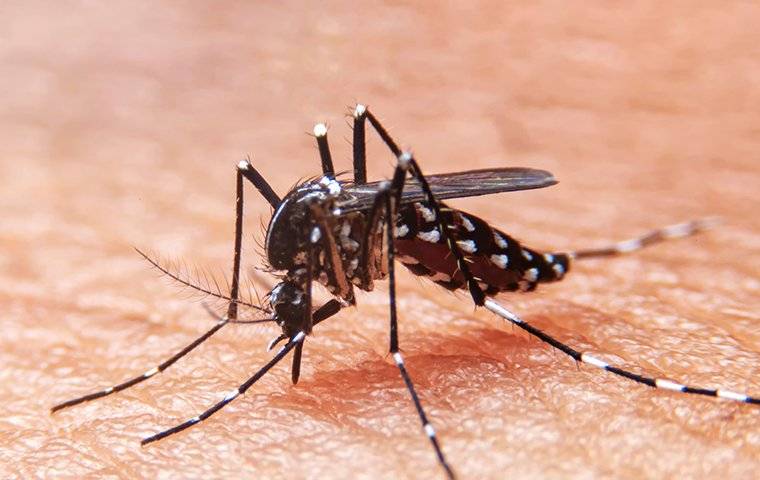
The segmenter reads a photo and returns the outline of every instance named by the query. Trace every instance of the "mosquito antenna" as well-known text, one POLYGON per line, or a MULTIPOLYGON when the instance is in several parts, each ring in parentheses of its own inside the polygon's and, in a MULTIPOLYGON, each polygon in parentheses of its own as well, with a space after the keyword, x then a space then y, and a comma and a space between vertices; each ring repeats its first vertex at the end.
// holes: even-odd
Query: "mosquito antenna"
MULTIPOLYGON (((193 283, 186 279, 180 274, 175 273, 158 262, 137 247, 133 247, 137 253, 143 257, 147 261, 155 268, 179 284, 197 291, 209 296, 223 300, 232 302, 267 313, 271 313, 268 309, 255 305, 250 302, 239 300, 235 300, 226 295, 222 294, 221 291, 215 291, 193 283)), ((205 277, 205 272, 202 273, 205 277)))

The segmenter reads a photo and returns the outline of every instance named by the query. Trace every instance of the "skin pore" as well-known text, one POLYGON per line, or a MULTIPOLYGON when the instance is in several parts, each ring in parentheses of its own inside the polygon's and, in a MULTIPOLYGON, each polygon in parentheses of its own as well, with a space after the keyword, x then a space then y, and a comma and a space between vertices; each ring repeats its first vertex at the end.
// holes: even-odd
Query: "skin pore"
MULTIPOLYGON (((368 6, 358 13, 343 5, 327 11, 291 4, 281 9, 232 2, 218 11, 126 3, 71 12, 17 6, 0 21, 11 39, 3 46, 5 94, 0 133, 0 206, 0 303, 2 307, 0 476, 145 477, 370 478, 443 478, 388 349, 387 283, 357 297, 357 305, 320 324, 306 341, 300 382, 290 384, 289 358, 212 419, 147 448, 139 440, 190 418, 217 401, 271 358, 265 346, 280 330, 267 325, 229 325, 169 370, 127 391, 50 416, 52 404, 117 383, 152 368, 214 325, 197 297, 160 277, 131 249, 133 245, 211 273, 223 284, 232 262, 235 165, 247 153, 281 196, 298 180, 320 171, 311 123, 326 120, 337 170, 349 168, 351 132, 341 117, 355 100, 368 103, 403 147, 411 146, 426 174, 507 164, 550 169, 562 183, 554 188, 450 202, 495 224, 532 247, 559 250, 599 246, 678 221, 712 215, 724 217, 724 225, 697 237, 673 241, 626 257, 577 263, 564 281, 525 295, 503 294, 498 301, 572 346, 635 371, 700 385, 760 395, 758 316, 758 165, 756 62, 752 61, 758 7, 694 6, 590 6, 560 15, 550 3, 507 7, 488 1, 470 9, 368 6)), ((398 268, 400 349, 451 464, 462 478, 595 477, 634 478, 751 476, 758 456, 757 407, 648 389, 572 361, 472 304, 465 294, 451 294, 398 268)), ((259 244, 270 213, 267 203, 247 185, 243 271, 263 265, 259 244)), ((369 179, 388 178, 394 161, 375 136, 369 133, 369 179)), ((261 273, 250 277, 262 294, 277 279, 261 273)))

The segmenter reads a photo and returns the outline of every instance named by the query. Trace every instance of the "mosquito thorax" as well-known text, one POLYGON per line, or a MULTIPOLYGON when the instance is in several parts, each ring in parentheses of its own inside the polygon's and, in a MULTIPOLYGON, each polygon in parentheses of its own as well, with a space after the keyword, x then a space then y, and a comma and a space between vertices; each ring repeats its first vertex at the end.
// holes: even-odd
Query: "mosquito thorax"
POLYGON ((342 189, 339 182, 330 176, 324 176, 317 180, 307 182, 292 190, 282 201, 275 211, 270 221, 267 231, 265 246, 269 263, 274 270, 292 270, 306 265, 308 261, 307 254, 311 240, 310 232, 313 228, 309 221, 311 205, 318 204, 328 211, 332 211, 335 200, 341 193, 342 189))

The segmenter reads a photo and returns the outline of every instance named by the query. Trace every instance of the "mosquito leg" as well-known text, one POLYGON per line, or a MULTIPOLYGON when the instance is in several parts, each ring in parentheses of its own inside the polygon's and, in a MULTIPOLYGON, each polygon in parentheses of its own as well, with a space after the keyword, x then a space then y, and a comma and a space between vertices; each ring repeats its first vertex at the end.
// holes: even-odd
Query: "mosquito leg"
POLYGON ((222 319, 212 328, 183 349, 167 360, 155 367, 138 376, 119 384, 112 386, 100 391, 70 400, 59 404, 51 408, 51 413, 82 403, 110 395, 110 394, 124 390, 152 377, 158 373, 163 371, 209 338, 229 322, 227 319, 222 319))
POLYGON ((716 218, 706 218, 689 222, 674 225, 651 231, 639 237, 615 243, 606 247, 591 249, 579 250, 568 254, 573 258, 577 259, 597 257, 612 256, 636 251, 653 244, 662 242, 669 239, 680 238, 690 236, 711 228, 719 223, 720 220, 716 218))
POLYGON ((314 126, 313 131, 314 135, 316 138, 322 165, 323 176, 334 178, 335 172, 331 155, 327 138, 327 126, 323 123, 319 123, 314 126))
MULTIPOLYGON (((186 429, 193 425, 206 419, 235 399, 239 395, 243 394, 255 383, 288 354, 288 352, 299 345, 301 345, 305 338, 305 332, 298 332, 283 346, 271 360, 244 383, 240 385, 237 389, 226 394, 222 401, 219 402, 199 415, 177 426, 141 440, 142 445, 148 444, 164 438, 168 436, 186 429)), ((341 307, 337 300, 329 300, 313 313, 313 321, 315 325, 331 317, 339 312, 341 307)))
POLYGON ((153 435, 142 440, 140 444, 145 445, 157 441, 166 437, 184 430, 196 424, 205 420, 224 407, 240 395, 244 394, 247 390, 288 354, 291 350, 302 343, 305 337, 304 332, 299 332, 290 339, 288 343, 284 345, 270 361, 245 382, 235 389, 226 394, 223 399, 202 413, 176 426, 153 435))
POLYGON ((410 155, 411 174, 417 179, 421 186, 436 217, 438 224, 438 228, 445 239, 449 249, 454 256, 458 267, 464 278, 474 303, 478 306, 484 306, 485 294, 478 283, 480 279, 474 276, 469 269, 468 262, 458 244, 449 233, 452 223, 445 220, 452 218, 447 208, 445 213, 440 203, 435 197, 425 177, 415 159, 410 155))
POLYGON ((250 164, 250 159, 239 161, 238 170, 248 180, 249 180, 273 208, 277 208, 281 202, 281 200, 261 174, 250 164))
POLYGON ((436 454, 438 461, 449 479, 455 479, 455 474, 446 459, 438 441, 435 430, 428 419, 410 376, 405 366, 404 360, 399 348, 395 279, 394 260, 395 201, 391 191, 387 190, 380 193, 384 199, 386 214, 386 226, 388 257, 389 289, 390 329, 390 352, 398 368, 416 409, 424 431, 428 437, 436 454))
POLYGON ((384 220, 386 224, 387 250, 387 264, 389 280, 390 338, 389 350, 392 355, 416 409, 424 431, 430 440, 439 462, 450 480, 455 478, 454 472, 447 462, 439 443, 434 429, 428 419, 406 367, 399 348, 394 261, 394 245, 396 206, 400 198, 412 156, 406 153, 400 153, 392 181, 381 186, 369 214, 362 261, 365 266, 365 272, 370 272, 369 261, 373 248, 370 240, 374 238, 379 224, 384 220))
POLYGON ((376 276, 376 266, 373 260, 376 248, 375 243, 378 237, 376 234, 383 222, 384 202, 384 196, 388 195, 392 197, 396 204, 399 202, 403 189, 409 167, 409 160, 410 156, 405 154, 398 157, 397 161, 397 165, 391 182, 387 183, 384 189, 388 192, 377 195, 368 215, 367 216, 367 226, 364 235, 360 263, 363 267, 362 272, 362 283, 368 290, 372 290, 373 281, 376 276))
POLYGON ((518 316, 491 299, 486 299, 485 307, 505 320, 518 327, 569 356, 578 362, 585 363, 609 372, 616 375, 650 387, 678 392, 722 398, 752 404, 760 404, 760 397, 752 397, 744 394, 722 389, 711 389, 689 386, 669 380, 640 375, 611 365, 587 353, 580 352, 561 342, 548 334, 524 321, 518 316))
POLYGON ((353 152, 354 182, 357 186, 367 183, 366 154, 365 123, 367 110, 365 105, 357 104, 354 110, 353 115, 354 120, 353 125, 353 152))
POLYGON ((236 212, 232 283, 230 290, 230 299, 226 317, 219 319, 216 325, 173 356, 142 374, 126 381, 97 392, 83 396, 59 404, 51 408, 51 413, 82 403, 106 396, 116 392, 124 390, 150 378, 158 373, 162 372, 204 342, 232 320, 237 319, 239 279, 242 233, 243 201, 243 174, 239 168, 236 175, 236 212))
POLYGON ((334 216, 328 216, 321 206, 315 203, 311 205, 311 212, 313 220, 321 233, 318 241, 321 243, 325 257, 325 270, 328 277, 328 286, 336 285, 336 289, 331 288, 330 293, 343 298, 351 305, 355 304, 355 300, 352 284, 348 282, 338 246, 337 245, 334 232, 335 228, 334 216))
POLYGON ((472 275, 467 264, 467 260, 459 247, 449 234, 449 226, 445 221, 450 215, 444 216, 440 203, 433 194, 429 185, 412 154, 407 152, 402 152, 390 135, 378 120, 369 110, 365 110, 367 118, 387 146, 398 158, 407 157, 410 165, 410 172, 419 182, 436 216, 438 223, 438 228, 455 258, 457 265, 465 280, 474 303, 478 306, 483 306, 485 299, 485 294, 478 284, 478 279, 472 275))
POLYGON ((234 245, 233 264, 232 281, 230 291, 230 301, 228 307, 226 318, 229 320, 237 320, 238 306, 240 267, 242 247, 243 225, 244 192, 243 183, 243 175, 242 170, 238 168, 236 176, 236 213, 235 224, 234 245))

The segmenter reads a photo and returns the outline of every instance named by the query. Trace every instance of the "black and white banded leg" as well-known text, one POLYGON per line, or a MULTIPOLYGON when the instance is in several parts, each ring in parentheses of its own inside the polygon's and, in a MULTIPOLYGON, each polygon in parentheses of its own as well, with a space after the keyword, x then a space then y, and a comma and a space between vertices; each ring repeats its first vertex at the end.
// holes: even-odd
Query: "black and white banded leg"
POLYGON ((608 246, 599 248, 579 250, 569 253, 570 258, 579 259, 613 256, 630 253, 641 249, 645 247, 671 239, 687 237, 709 229, 719 224, 721 219, 713 217, 677 224, 654 230, 635 238, 618 242, 608 246))
MULTIPOLYGON (((165 370, 196 348, 230 322, 236 320, 238 311, 239 276, 241 255, 243 208, 243 179, 246 174, 246 169, 244 165, 250 166, 249 162, 243 161, 239 166, 236 175, 236 214, 232 280, 230 288, 228 309, 226 315, 222 318, 209 330, 168 359, 140 375, 123 382, 93 393, 63 402, 51 408, 51 413, 82 403, 107 396, 134 386, 148 379, 165 370)), ((263 178, 254 171, 262 181, 254 184, 271 203, 277 197, 263 178)), ((144 253, 140 252, 144 257, 148 258, 144 253)), ((154 265, 158 265, 149 259, 154 265)))
MULTIPOLYGON (((198 415, 178 425, 143 439, 140 444, 145 445, 157 441, 184 430, 207 419, 230 403, 236 398, 243 394, 289 353, 292 349, 298 349, 304 342, 306 335, 305 331, 299 331, 289 338, 287 343, 279 349, 272 359, 243 383, 233 390, 224 395, 223 399, 198 415)), ((311 296, 312 272, 310 268, 305 290, 307 297, 307 311, 311 318, 310 324, 316 324, 340 311, 340 304, 335 300, 328 301, 315 312, 311 312, 311 296)), ((318 237, 313 236, 312 244, 318 243, 318 237)), ((309 264, 313 264, 313 258, 310 258, 309 264)))
MULTIPOLYGON (((380 188, 368 218, 386 222, 385 229, 388 255, 387 262, 389 285, 389 305, 390 327, 389 350, 407 388, 419 417, 424 432, 429 439, 434 450, 438 461, 449 479, 454 479, 455 475, 442 450, 435 431, 426 414, 405 364, 399 346, 394 259, 394 244, 396 207, 402 192, 406 175, 411 163, 412 158, 409 153, 403 152, 398 157, 398 162, 392 182, 388 182, 380 188), (378 210, 384 210, 384 215, 379 215, 378 210)), ((375 229, 377 225, 371 223, 366 227, 371 230, 375 229)))
POLYGON ((492 299, 487 299, 484 306, 490 311, 571 357, 576 361, 587 364, 650 387, 678 392, 715 397, 751 404, 760 404, 760 398, 750 396, 745 394, 723 389, 712 389, 690 386, 666 379, 643 376, 614 366, 588 353, 580 352, 561 342, 548 334, 524 321, 517 315, 504 307, 492 299))

